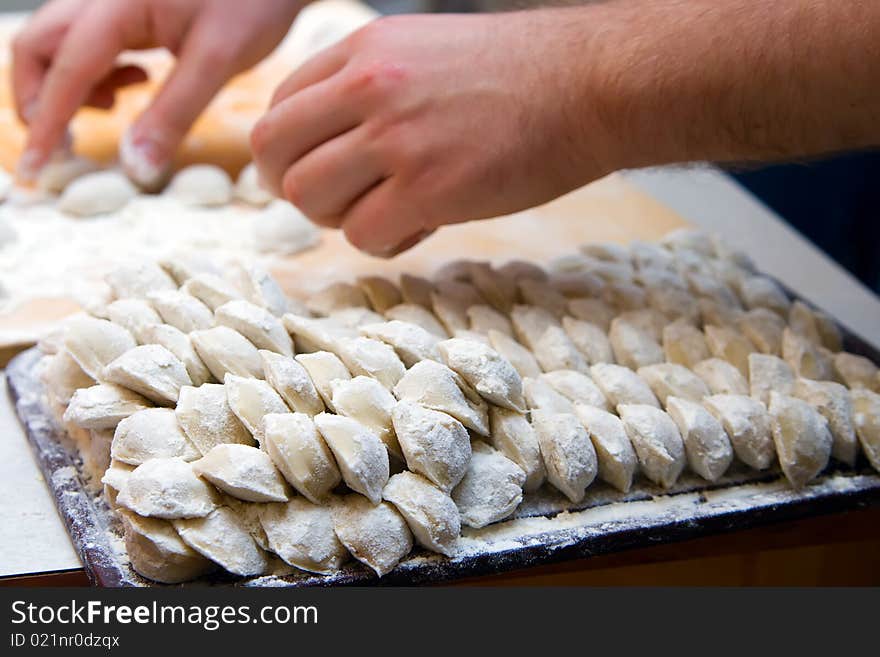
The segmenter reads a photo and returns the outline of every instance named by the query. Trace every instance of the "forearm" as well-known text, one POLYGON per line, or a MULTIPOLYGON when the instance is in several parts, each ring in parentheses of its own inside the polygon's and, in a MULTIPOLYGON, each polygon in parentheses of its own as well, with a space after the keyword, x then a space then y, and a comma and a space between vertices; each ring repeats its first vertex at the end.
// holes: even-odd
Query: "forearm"
POLYGON ((585 45, 590 57, 577 72, 587 78, 581 107, 596 106, 580 138, 585 146, 596 142, 592 131, 596 121, 610 137, 596 156, 606 170, 694 160, 741 161, 784 159, 880 145, 880 4, 871 0, 778 0, 620 0, 582 9, 583 27, 590 35, 585 45))

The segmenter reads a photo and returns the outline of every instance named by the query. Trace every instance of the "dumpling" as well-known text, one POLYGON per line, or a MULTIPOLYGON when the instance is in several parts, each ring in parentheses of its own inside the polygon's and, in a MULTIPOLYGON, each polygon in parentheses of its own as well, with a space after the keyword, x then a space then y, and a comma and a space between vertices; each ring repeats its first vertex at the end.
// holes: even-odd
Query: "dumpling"
POLYGON ((267 536, 271 549, 287 563, 297 568, 320 574, 331 574, 337 571, 348 558, 348 553, 334 531, 333 518, 329 507, 316 505, 302 498, 294 497, 289 502, 267 504, 261 508, 259 517, 267 536))
POLYGON ((111 446, 110 455, 115 460, 127 464, 138 465, 155 458, 179 457, 185 461, 192 461, 199 458, 201 454, 187 437, 180 427, 174 411, 166 408, 153 408, 138 411, 124 419, 117 425, 111 446))
POLYGON ((63 417, 64 421, 85 429, 114 429, 122 420, 136 412, 151 407, 150 402, 142 396, 123 387, 112 384, 100 384, 77 390, 73 395, 63 417))
POLYGON ((333 455, 310 417, 302 413, 273 413, 263 416, 263 445, 269 456, 288 482, 299 492, 311 501, 317 504, 321 503, 340 482, 342 478, 333 455))
POLYGON ((357 283, 361 290, 367 298, 371 307, 378 313, 383 313, 389 309, 403 302, 402 296, 396 285, 389 280, 380 276, 361 276, 357 278, 357 283))
POLYGON ((418 363, 409 369, 394 388, 394 393, 398 400, 414 402, 431 409, 447 413, 469 428, 482 435, 488 435, 488 408, 486 402, 457 374, 445 365, 429 360, 425 360, 418 363))
POLYGON ((549 328, 554 327, 560 328, 559 320, 551 313, 543 308, 525 305, 515 305, 511 311, 510 315, 516 338, 533 352, 537 352, 538 342, 549 328))
POLYGON ((731 328, 708 325, 704 328, 707 344, 712 354, 731 363, 745 376, 749 375, 748 359, 750 354, 755 351, 754 345, 742 334, 731 328))
POLYGON ((563 329, 574 344, 582 354, 589 365, 605 362, 614 363, 614 358, 611 344, 604 330, 594 323, 583 321, 566 316, 562 318, 563 329))
POLYGON ((452 498, 459 509, 462 524, 475 528, 479 528, 504 519, 513 513, 522 500, 525 473, 517 464, 489 445, 479 440, 473 443, 471 458, 464 476, 452 492, 452 498))
POLYGON ((215 446, 219 444, 232 443, 250 445, 255 443, 249 432, 232 411, 227 402, 227 392, 225 386, 220 384, 205 384, 198 387, 185 387, 181 389, 178 403, 174 412, 181 428, 201 454, 206 454, 215 446))
POLYGON ((210 309, 200 301, 194 297, 181 291, 175 290, 171 291, 159 291, 148 294, 148 299, 165 322, 187 333, 194 331, 208 329, 214 326, 214 316, 210 309))
POLYGON ((289 311, 289 302, 282 289, 264 266, 254 263, 239 266, 236 271, 239 287, 248 301, 265 308, 274 315, 280 317, 289 311))
POLYGON ((880 395, 865 389, 852 390, 853 420, 861 446, 868 460, 874 469, 880 471, 880 395))
POLYGON ((286 255, 291 255, 316 246, 320 240, 320 230, 308 218, 293 205, 284 200, 275 200, 258 212, 252 225, 252 232, 255 246, 259 252, 286 255))
POLYGON ((365 326, 371 324, 383 323, 386 319, 381 315, 368 308, 360 307, 351 307, 335 311, 325 318, 350 329, 360 329, 365 326))
POLYGON ((705 397, 710 395, 710 391, 704 381, 684 366, 672 363, 659 363, 639 368, 637 374, 645 380, 665 408, 668 397, 673 396, 690 400, 694 402, 699 402, 705 397))
POLYGON ((547 481, 573 502, 578 503, 584 498, 586 489, 594 481, 598 468, 596 453, 587 430, 575 415, 567 413, 551 413, 541 410, 532 411, 532 425, 535 431, 547 472, 547 481))
POLYGON ((490 412, 491 440, 494 447, 520 467, 526 475, 522 488, 527 492, 537 490, 545 480, 546 473, 538 442, 534 430, 524 414, 495 406, 490 406, 490 412))
POLYGON ((509 361, 523 378, 528 377, 534 378, 540 375, 541 369, 532 352, 511 337, 504 333, 491 329, 486 333, 491 346, 503 357, 509 361))
POLYGON ((534 344, 532 351, 541 367, 546 372, 558 370, 572 370, 584 372, 589 372, 589 365, 584 357, 563 329, 559 326, 550 326, 546 330, 534 344))
POLYGON ((591 367, 590 372, 593 380, 608 401, 609 405, 614 408, 621 404, 635 404, 650 405, 659 408, 660 404, 648 385, 633 371, 623 366, 607 363, 599 363, 591 367))
POLYGON ((870 360, 862 356, 846 352, 840 352, 835 355, 833 362, 835 372, 848 387, 853 390, 861 388, 880 393, 880 369, 870 360))
POLYGON ((755 308, 744 314, 738 321, 738 327, 743 333, 757 348, 761 353, 779 356, 782 352, 782 346, 783 332, 786 326, 785 320, 776 313, 766 308, 755 308))
POLYGON ((110 321, 121 326, 130 332, 141 345, 147 343, 144 331, 147 327, 162 324, 162 319, 149 303, 143 299, 137 298, 128 298, 126 299, 119 299, 107 305, 106 310, 107 316, 110 321))
POLYGON ((772 432, 780 464, 786 477, 795 488, 802 487, 821 472, 826 466, 830 457, 833 440, 826 421, 814 408, 804 401, 773 391, 771 395, 769 408, 772 432))
POLYGON ((471 331, 487 335, 490 330, 496 330, 513 338, 513 330, 512 325, 508 317, 492 307, 488 305, 481 304, 469 307, 466 311, 469 322, 469 327, 471 331))
POLYGON ((238 499, 250 502, 282 502, 288 499, 287 486, 285 481, 266 452, 254 447, 240 444, 220 444, 211 449, 206 455, 192 464, 194 472, 208 481, 224 492, 238 499))
POLYGON ((165 348, 180 360, 184 365, 193 385, 198 386, 214 380, 211 373, 196 351, 189 336, 173 326, 166 324, 158 324, 145 327, 142 331, 144 344, 157 344, 165 348))
POLYGON ((396 320, 375 324, 368 324, 360 328, 361 334, 368 338, 381 341, 391 346, 403 362, 406 367, 410 367, 419 361, 427 359, 440 360, 440 355, 437 349, 440 338, 415 324, 396 320))
POLYGON ((448 367, 456 372, 484 398, 493 404, 521 412, 525 412, 525 402, 522 387, 522 379, 512 364, 486 345, 468 339, 455 338, 438 343, 437 348, 448 367))
POLYGON ((360 307, 369 308, 369 303, 363 291, 357 286, 344 282, 336 282, 330 284, 311 296, 306 302, 306 306, 309 311, 320 316, 327 316, 336 311, 354 307, 360 307))
POLYGON ((741 372, 734 366, 721 358, 710 358, 694 365, 693 370, 706 384, 713 394, 730 395, 750 395, 748 382, 741 372))
POLYGON ((352 374, 370 376, 376 379, 386 387, 392 389, 403 376, 406 369, 392 347, 381 341, 363 337, 340 339, 337 353, 352 374))
POLYGON ((783 331, 782 346, 782 356, 789 364, 797 375, 804 378, 819 380, 827 380, 832 378, 832 360, 822 349, 805 337, 787 328, 783 331))
POLYGON ((271 413, 284 413, 290 410, 275 390, 269 384, 262 380, 237 376, 232 374, 227 374, 224 379, 224 387, 226 391, 228 405, 231 410, 257 441, 262 446, 262 419, 264 415, 271 413))
POLYGON ((139 393, 159 405, 174 405, 178 400, 181 387, 191 385, 192 382, 183 363, 167 349, 159 345, 142 345, 129 350, 105 366, 102 377, 106 381, 117 384, 139 393))
POLYGON ((570 370, 559 370, 542 374, 540 379, 548 384, 556 391, 572 402, 596 407, 601 409, 608 410, 608 403, 601 391, 587 374, 570 370))
POLYGON ((47 362, 41 378, 45 382, 48 392, 58 403, 66 405, 77 390, 81 388, 86 388, 95 384, 94 380, 86 374, 64 347, 54 355, 46 356, 47 362))
POLYGON ((769 467, 775 459, 775 449, 771 433, 769 413, 763 403, 746 395, 736 395, 718 394, 704 399, 704 405, 721 423, 730 440, 736 456, 747 465, 758 470, 763 470, 769 467))
POLYGON ((66 187, 58 199, 56 208, 65 213, 82 217, 87 217, 115 212, 123 207, 137 195, 137 190, 123 173, 116 171, 109 170, 90 173, 81 176, 66 187))
POLYGON ((634 324, 619 317, 612 321, 609 334, 609 338, 614 354, 616 362, 635 370, 648 365, 663 362, 664 358, 663 350, 654 338, 634 324))
POLYGON ((623 404, 618 407, 618 412, 637 455, 641 469, 648 479, 665 488, 673 486, 684 468, 686 461, 684 444, 678 429, 672 419, 665 413, 654 406, 641 404, 623 404))
POLYGON ((255 165, 252 161, 240 170, 233 192, 236 199, 249 205, 260 207, 265 206, 276 198, 260 184, 259 173, 255 165))
POLYGON ((269 561, 265 552, 258 546, 243 520, 230 507, 219 507, 205 517, 174 520, 173 524, 182 540, 195 550, 231 573, 241 576, 252 576, 264 574, 268 570, 269 561))
POLYGON ((574 406, 571 400, 560 393, 545 380, 540 377, 536 379, 525 378, 523 382, 524 392, 527 405, 530 410, 542 410, 551 413, 574 413, 574 406))
POLYGON ((120 508, 116 502, 119 491, 124 488, 131 473, 137 467, 111 459, 110 465, 105 471, 100 481, 103 486, 103 491, 104 497, 110 509, 115 510, 120 508))
POLYGON ((204 517, 217 507, 217 494, 211 486, 197 476, 191 464, 177 457, 151 459, 136 467, 117 496, 117 503, 143 516, 170 519, 204 517))
POLYGON ((697 363, 710 358, 710 353, 702 331, 686 321, 680 320, 668 324, 663 330, 662 341, 665 356, 667 361, 693 369, 697 363))
POLYGON ((793 391, 795 382, 795 373, 787 363, 779 357, 754 353, 748 357, 750 385, 750 394, 754 398, 769 406, 771 392, 775 391, 788 395, 793 391))
POLYGON ((452 498, 420 475, 408 471, 404 471, 391 477, 383 490, 383 498, 393 504, 405 519, 417 542, 426 549, 451 557, 460 532, 460 514, 452 498))
POLYGON ((379 577, 386 575, 411 551, 413 544, 413 537, 404 517, 390 504, 384 501, 375 506, 361 495, 346 495, 332 506, 333 525, 337 536, 341 542, 356 559, 374 570, 379 577))
POLYGON ((66 336, 63 344, 70 355, 92 379, 99 380, 106 365, 115 359, 136 346, 135 338, 124 328, 107 320, 99 319, 84 314, 71 317, 65 323, 66 336))
POLYGON ((209 274, 218 276, 222 273, 219 264, 199 249, 191 247, 184 247, 175 249, 158 260, 158 264, 164 272, 172 278, 175 284, 171 289, 175 289, 179 285, 184 285, 186 281, 201 274, 209 274))
POLYGON ((404 273, 400 277, 400 289, 404 304, 421 306, 427 309, 431 307, 431 294, 434 290, 433 284, 427 279, 422 277, 404 273))
POLYGON ((200 273, 186 280, 180 290, 196 298, 213 311, 231 301, 241 298, 241 293, 229 282, 217 275, 208 273, 200 273))
POLYGON ((218 325, 225 326, 235 330, 245 337, 259 349, 265 349, 292 357, 294 351, 293 342, 281 320, 265 309, 242 299, 230 301, 216 309, 215 318, 218 325))
POLYGON ((858 442, 853 421, 853 408, 850 393, 844 385, 828 381, 817 381, 801 378, 794 383, 793 395, 809 403, 825 417, 833 438, 832 457, 854 467, 858 454, 858 442))
POLYGON ((524 303, 535 307, 539 307, 545 309, 559 319, 566 313, 568 301, 564 295, 559 292, 547 282, 539 281, 532 279, 523 279, 518 282, 519 293, 524 303))
POLYGON ((383 488, 388 480, 389 474, 389 458, 385 446, 372 430, 353 419, 326 413, 322 413, 314 417, 314 422, 335 457, 344 481, 348 487, 366 497, 376 505, 381 501, 383 488))
POLYGON ((226 205, 232 201, 232 182, 228 174, 220 166, 204 164, 194 164, 181 169, 171 180, 165 192, 187 205, 209 207, 226 205))
POLYGON ((677 425, 684 444, 689 466, 695 472, 708 481, 715 481, 724 474, 732 462, 734 454, 731 443, 720 422, 697 402, 674 396, 669 396, 666 406, 669 415, 677 425))
POLYGON ((354 419, 374 431, 391 454, 403 461, 403 455, 392 424, 392 411, 397 402, 391 392, 376 380, 366 376, 358 376, 351 379, 337 379, 330 382, 334 406, 338 414, 354 419))
POLYGON ((470 279, 472 284, 493 308, 502 313, 508 313, 517 299, 518 288, 516 279, 494 269, 489 265, 475 264, 470 269, 470 279))
POLYGON ((601 299, 584 297, 586 298, 576 298, 569 301, 568 308, 568 312, 577 319, 593 323, 606 332, 609 330, 611 322, 616 315, 615 311, 611 306, 601 299))
POLYGON ((739 290, 741 298, 747 307, 751 309, 759 307, 765 307, 778 313, 783 317, 787 315, 790 305, 790 301, 780 286, 773 280, 765 276, 749 276, 740 283, 739 290))
POLYGON ((304 354, 299 354, 294 358, 307 372, 321 398, 329 410, 335 411, 332 400, 332 392, 330 384, 333 380, 340 379, 346 380, 351 378, 351 374, 338 356, 325 350, 312 353, 304 354))
POLYGON ((262 362, 265 379, 275 390, 292 410, 304 413, 311 416, 324 411, 325 406, 308 373, 302 365, 292 358, 267 350, 259 350, 262 362))
POLYGON ((443 412, 432 410, 411 402, 401 401, 393 408, 392 419, 395 431, 409 470, 425 476, 442 490, 448 492, 457 485, 466 472, 471 455, 471 446, 468 432, 460 422, 443 412))
POLYGON ((597 456, 598 472, 599 478, 625 493, 629 491, 638 465, 638 459, 622 422, 616 415, 592 406, 577 404, 575 408, 576 415, 588 432, 597 456))
POLYGON ((358 333, 356 329, 345 325, 331 318, 313 318, 287 313, 282 318, 285 328, 296 337, 297 346, 300 351, 309 352, 321 350, 328 351, 336 351, 340 340, 346 338, 356 337, 358 333))
POLYGON ((227 373, 235 375, 263 378, 262 365, 257 348, 241 334, 234 330, 225 326, 218 326, 204 331, 193 331, 190 336, 194 348, 211 373, 217 380, 222 381, 227 373))
POLYGON ((414 324, 420 326, 433 335, 435 335, 442 339, 449 337, 448 332, 433 313, 425 307, 416 304, 404 303, 388 309, 385 313, 386 318, 390 320, 397 320, 414 324))

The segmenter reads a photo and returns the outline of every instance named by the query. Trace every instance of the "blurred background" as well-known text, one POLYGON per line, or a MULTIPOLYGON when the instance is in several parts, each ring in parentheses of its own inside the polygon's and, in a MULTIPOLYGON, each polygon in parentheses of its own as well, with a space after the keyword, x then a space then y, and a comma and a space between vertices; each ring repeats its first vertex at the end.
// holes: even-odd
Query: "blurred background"
MULTIPOLYGON (((880 221, 877 216, 880 205, 880 153, 855 153, 806 162, 783 163, 764 167, 743 167, 727 170, 743 185, 874 291, 880 293, 880 221)), ((494 11, 552 3, 537 0, 370 0, 368 4, 382 13, 494 11)), ((43 0, 0 0, 0 11, 24 11, 39 7, 43 0)), ((552 4, 574 4, 576 0, 555 0, 552 4)))

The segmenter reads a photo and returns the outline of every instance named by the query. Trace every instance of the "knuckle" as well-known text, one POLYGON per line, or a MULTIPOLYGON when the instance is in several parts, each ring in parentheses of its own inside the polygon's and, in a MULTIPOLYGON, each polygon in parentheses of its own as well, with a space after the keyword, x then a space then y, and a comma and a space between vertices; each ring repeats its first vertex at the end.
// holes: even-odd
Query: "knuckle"
POLYGON ((250 146, 255 159, 259 159, 263 154, 269 142, 269 133, 272 127, 264 118, 255 124, 250 133, 250 146))
POLYGON ((348 83, 351 92, 376 97, 388 97, 404 85, 407 75, 404 65, 388 60, 380 59, 356 66, 349 77, 348 83))
POLYGON ((308 216, 310 216, 307 197, 304 193, 304 188, 301 178, 295 170, 291 169, 284 175, 281 188, 284 198, 308 216))

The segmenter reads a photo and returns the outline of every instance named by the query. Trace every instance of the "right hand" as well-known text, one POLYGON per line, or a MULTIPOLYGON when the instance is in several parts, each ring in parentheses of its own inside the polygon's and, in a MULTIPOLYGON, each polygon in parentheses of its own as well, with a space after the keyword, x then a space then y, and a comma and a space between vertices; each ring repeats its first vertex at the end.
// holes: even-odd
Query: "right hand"
POLYGON ((69 121, 80 106, 112 107, 116 89, 147 79, 139 67, 117 65, 116 58, 123 50, 162 47, 177 55, 177 64, 153 100, 124 136, 120 154, 123 167, 134 180, 145 187, 154 187, 165 176, 176 149, 197 117, 227 80, 259 62, 281 41, 304 2, 300 0, 260 0, 254 3, 237 0, 53 0, 37 11, 13 42, 13 90, 17 113, 30 129, 25 149, 19 164, 19 178, 32 181, 55 149, 63 142, 69 121))

